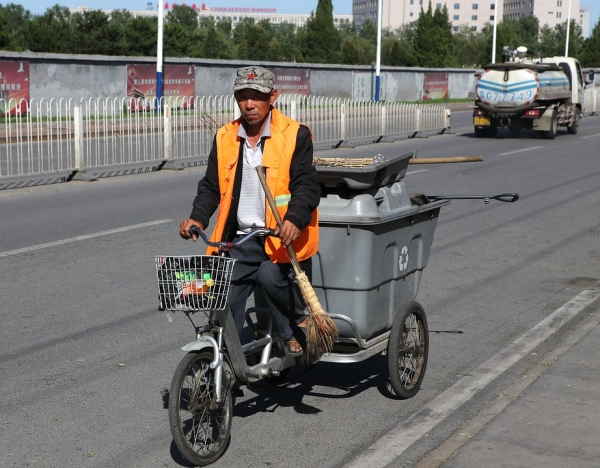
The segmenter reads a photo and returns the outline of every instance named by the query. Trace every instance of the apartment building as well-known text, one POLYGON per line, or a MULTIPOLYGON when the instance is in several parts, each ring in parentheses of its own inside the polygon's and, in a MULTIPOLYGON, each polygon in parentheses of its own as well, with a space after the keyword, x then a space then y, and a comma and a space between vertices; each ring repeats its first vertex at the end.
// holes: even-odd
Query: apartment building
MULTIPOLYGON (((525 15, 534 15, 538 17, 541 26, 546 24, 552 28, 558 24, 567 21, 569 0, 459 0, 441 1, 431 0, 432 8, 441 9, 445 4, 454 30, 458 30, 460 26, 465 25, 475 31, 480 31, 486 23, 492 23, 497 13, 499 22, 502 18, 512 18, 517 19, 525 15)), ((425 12, 429 5, 429 0, 383 0, 382 19, 382 27, 394 29, 406 24, 411 25, 418 19, 422 8, 425 12)), ((378 0, 353 0, 353 13, 354 21, 359 27, 367 18, 377 23, 378 0)), ((579 22, 580 0, 571 0, 571 17, 579 22)))
POLYGON ((522 0, 518 1, 510 0, 504 0, 504 18, 518 19, 523 16, 528 15, 536 16, 539 20, 541 26, 546 25, 553 29, 557 25, 565 22, 569 17, 569 4, 571 4, 570 18, 579 22, 580 14, 580 0, 522 0))

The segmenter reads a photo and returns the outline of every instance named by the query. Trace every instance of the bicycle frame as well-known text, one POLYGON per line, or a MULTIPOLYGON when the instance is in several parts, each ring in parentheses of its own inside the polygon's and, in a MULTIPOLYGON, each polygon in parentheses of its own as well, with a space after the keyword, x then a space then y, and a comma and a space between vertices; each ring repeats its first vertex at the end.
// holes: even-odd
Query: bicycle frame
MULTIPOLYGON (((224 360, 230 365, 237 379, 244 384, 267 377, 277 377, 282 370, 296 364, 296 357, 287 355, 280 356, 271 356, 274 342, 274 319, 269 315, 264 337, 257 337, 252 341, 243 345, 237 332, 232 314, 228 306, 222 310, 212 310, 209 314, 209 323, 201 327, 196 327, 196 340, 183 346, 182 350, 186 352, 193 352, 208 348, 213 348, 214 359, 210 365, 215 374, 216 400, 221 403, 223 397, 221 389, 224 360), (249 366, 245 357, 260 352, 260 359, 257 364, 249 366)), ((265 233, 272 234, 271 230, 258 230, 241 239, 236 245, 229 242, 210 242, 202 231, 193 227, 189 233, 202 238, 208 244, 219 248, 221 255, 232 248, 247 240, 257 233, 265 233)), ((246 320, 252 312, 268 312, 267 308, 255 307, 246 310, 246 320)))

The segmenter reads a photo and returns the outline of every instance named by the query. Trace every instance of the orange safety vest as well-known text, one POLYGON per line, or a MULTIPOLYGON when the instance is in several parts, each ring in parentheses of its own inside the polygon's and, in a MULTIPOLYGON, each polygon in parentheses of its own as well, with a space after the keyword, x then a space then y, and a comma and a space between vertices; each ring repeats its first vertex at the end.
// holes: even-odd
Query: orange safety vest
MULTIPOLYGON (((295 149, 297 136, 300 124, 277 111, 274 107, 271 111, 271 136, 264 146, 262 166, 266 168, 266 181, 276 203, 281 219, 284 219, 291 196, 289 189, 290 178, 289 174, 292 157, 295 149)), ((210 240, 217 242, 221 240, 230 209, 234 186, 235 175, 238 162, 240 140, 237 136, 241 118, 219 129, 216 138, 218 167, 219 187, 221 198, 216 224, 210 240)), ((300 236, 291 244, 299 261, 308 259, 318 251, 318 210, 314 209, 310 223, 301 232, 300 236)), ((274 263, 290 263, 286 248, 282 247, 279 237, 267 237, 265 244, 266 253, 274 263)), ((275 229, 278 225, 267 203, 266 224, 268 228, 275 229)), ((212 254, 217 249, 209 247, 206 254, 212 254)))

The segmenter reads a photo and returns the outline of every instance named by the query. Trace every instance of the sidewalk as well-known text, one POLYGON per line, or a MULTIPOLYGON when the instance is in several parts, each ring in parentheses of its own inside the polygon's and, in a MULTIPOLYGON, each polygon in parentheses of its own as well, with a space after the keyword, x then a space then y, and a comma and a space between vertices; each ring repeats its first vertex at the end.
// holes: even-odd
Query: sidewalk
POLYGON ((431 468, 440 466, 444 468, 596 468, 600 466, 600 309, 596 311, 555 350, 544 357, 538 365, 530 371, 531 375, 516 383, 500 398, 433 452, 429 454, 418 464, 418 468, 431 468))

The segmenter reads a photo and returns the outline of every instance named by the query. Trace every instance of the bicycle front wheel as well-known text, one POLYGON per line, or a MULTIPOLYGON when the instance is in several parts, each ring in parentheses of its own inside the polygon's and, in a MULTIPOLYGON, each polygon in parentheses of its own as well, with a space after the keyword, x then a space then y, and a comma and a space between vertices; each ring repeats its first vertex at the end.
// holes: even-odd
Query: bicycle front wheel
POLYGON ((388 345, 388 363, 391 385, 397 396, 403 399, 411 398, 418 393, 424 376, 427 363, 429 343, 427 320, 422 306, 417 301, 411 301, 398 311, 392 328, 388 345))
POLYGON ((224 363, 222 386, 222 400, 219 404, 216 400, 216 390, 214 378, 214 370, 210 369, 210 364, 213 360, 213 351, 204 350, 200 352, 189 352, 180 363, 172 380, 169 399, 169 420, 174 441, 181 454, 190 462, 199 466, 204 466, 212 463, 221 457, 227 448, 230 438, 233 405, 231 391, 232 373, 224 363))

